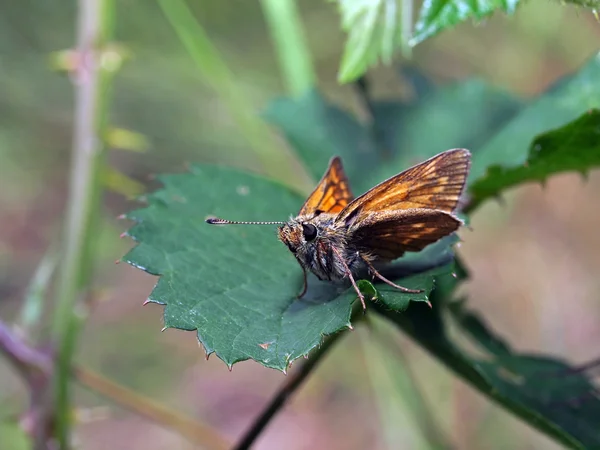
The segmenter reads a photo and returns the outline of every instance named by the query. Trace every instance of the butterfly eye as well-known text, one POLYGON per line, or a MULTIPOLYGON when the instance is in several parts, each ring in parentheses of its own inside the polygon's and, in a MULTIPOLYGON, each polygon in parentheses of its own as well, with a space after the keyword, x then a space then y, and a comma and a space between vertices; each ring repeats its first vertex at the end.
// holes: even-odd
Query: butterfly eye
POLYGON ((313 240, 317 237, 317 229, 314 225, 310 224, 302 224, 304 238, 305 238, 307 242, 309 242, 313 240))

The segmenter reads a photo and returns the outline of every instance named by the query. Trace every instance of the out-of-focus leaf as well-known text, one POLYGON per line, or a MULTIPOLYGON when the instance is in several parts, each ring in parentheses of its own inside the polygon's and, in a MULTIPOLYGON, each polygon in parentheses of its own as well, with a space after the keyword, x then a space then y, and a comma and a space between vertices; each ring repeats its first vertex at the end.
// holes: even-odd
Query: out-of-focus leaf
MULTIPOLYGON (((217 226, 206 224, 203 220, 212 215, 237 220, 284 220, 299 209, 303 199, 281 185, 249 174, 215 166, 194 166, 192 173, 159 177, 165 188, 147 196, 148 207, 126 214, 136 223, 127 233, 139 243, 123 258, 127 262, 161 278, 148 300, 164 305, 164 326, 196 331, 208 354, 214 352, 230 366, 239 361, 251 358, 268 367, 285 370, 292 361, 306 354, 321 342, 323 337, 348 327, 356 295, 352 287, 319 281, 310 274, 308 293, 301 299, 296 298, 302 287, 302 272, 294 257, 276 237, 274 226, 217 226)), ((366 279, 359 282, 367 298, 376 297, 388 308, 405 310, 410 300, 426 301, 432 286, 431 278, 444 268, 434 268, 429 272, 393 279, 407 288, 424 288, 425 293, 409 295, 383 286, 379 293, 366 279)))
POLYGON ((453 148, 467 148, 474 154, 478 153, 488 139, 496 133, 522 108, 523 102, 503 91, 480 80, 475 79, 435 89, 429 89, 412 103, 390 102, 374 102, 374 129, 390 159, 376 172, 363 178, 361 186, 366 189, 375 183, 394 175, 402 169, 420 162, 440 152, 453 148))
POLYGON ((579 117, 582 113, 591 109, 600 109, 600 85, 597 81, 600 77, 600 54, 596 54, 576 73, 562 79, 528 106, 524 108, 482 148, 474 154, 469 181, 472 182, 484 176, 489 166, 516 167, 523 165, 527 160, 531 143, 536 136, 561 127, 579 117))
MULTIPOLYGON (((476 152, 487 140, 507 123, 522 106, 522 102, 502 91, 479 80, 470 80, 465 82, 436 89, 430 87, 414 101, 409 103, 399 102, 373 102, 374 121, 372 130, 360 123, 351 114, 327 103, 315 90, 298 99, 281 98, 272 102, 264 113, 267 120, 280 129, 306 165, 314 178, 318 180, 324 172, 331 157, 335 155, 341 156, 355 196, 359 195, 376 184, 408 167, 449 148, 464 147, 476 152)), ((420 87, 426 82, 413 73, 410 80, 417 78, 420 87)))
POLYGON ((369 67, 375 64, 380 59, 385 63, 390 64, 395 49, 401 44, 402 37, 401 32, 401 5, 399 0, 337 0, 342 17, 342 27, 348 34, 347 40, 338 76, 338 80, 342 83, 353 81, 365 73, 369 67))
POLYGON ((484 19, 499 10, 508 14, 513 14, 520 0, 481 0, 477 2, 473 2, 462 0, 425 0, 420 11, 413 35, 410 41, 410 45, 416 45, 426 39, 435 35, 443 30, 454 26, 469 19, 477 21, 484 19))
POLYGON ((590 169, 600 166, 600 111, 594 108, 574 121, 560 128, 538 136, 531 145, 528 160, 521 165, 513 167, 493 166, 488 169, 487 174, 470 185, 471 200, 469 207, 474 208, 479 204, 489 198, 499 196, 502 191, 521 183, 535 181, 544 181, 550 176, 561 172, 576 171, 586 175, 590 169))
POLYGON ((109 166, 104 169, 102 178, 102 182, 107 189, 120 194, 130 199, 140 196, 145 190, 145 186, 141 183, 129 177, 116 169, 109 166))
POLYGON ((149 147, 149 143, 146 137, 139 133, 129 130, 121 128, 112 127, 108 131, 106 138, 106 143, 109 148, 137 152, 141 153, 147 151, 149 147))

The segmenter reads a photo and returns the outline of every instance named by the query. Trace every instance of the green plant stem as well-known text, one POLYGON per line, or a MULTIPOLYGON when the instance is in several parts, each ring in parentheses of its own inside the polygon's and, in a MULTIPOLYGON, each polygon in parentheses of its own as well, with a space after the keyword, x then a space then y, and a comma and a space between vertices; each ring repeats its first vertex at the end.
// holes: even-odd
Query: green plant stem
POLYGON ((289 374, 284 384, 274 396, 234 448, 236 450, 243 450, 251 448, 255 441, 270 422, 273 417, 280 411, 292 395, 308 376, 343 334, 340 332, 326 338, 321 346, 314 353, 310 355, 308 360, 304 361, 297 370, 289 374))
POLYGON ((77 51, 79 63, 73 75, 76 79, 74 129, 68 207, 64 229, 61 270, 59 274, 56 309, 54 314, 52 332, 54 342, 57 347, 57 364, 54 376, 55 397, 54 411, 56 415, 57 436, 62 449, 68 448, 71 417, 71 408, 69 396, 69 373, 78 328, 78 320, 73 316, 79 301, 83 297, 91 275, 91 263, 95 232, 100 216, 102 185, 101 180, 105 162, 106 149, 102 138, 106 135, 110 93, 114 68, 104 60, 104 52, 112 36, 115 0, 80 0, 78 6, 78 34, 77 51))
POLYGON ((292 159, 275 141, 274 136, 246 99, 234 77, 217 49, 213 44, 205 31, 184 1, 180 0, 157 0, 160 6, 183 44, 197 65, 197 67, 205 82, 211 86, 225 104, 229 112, 260 162, 265 173, 270 176, 285 183, 301 192, 311 189, 307 186, 310 179, 307 174, 302 174, 302 170, 292 164, 292 159))
POLYGON ((296 97, 303 95, 315 85, 315 73, 310 54, 302 28, 302 23, 298 11, 296 0, 261 0, 262 8, 274 43, 280 67, 284 77, 288 93, 296 97))

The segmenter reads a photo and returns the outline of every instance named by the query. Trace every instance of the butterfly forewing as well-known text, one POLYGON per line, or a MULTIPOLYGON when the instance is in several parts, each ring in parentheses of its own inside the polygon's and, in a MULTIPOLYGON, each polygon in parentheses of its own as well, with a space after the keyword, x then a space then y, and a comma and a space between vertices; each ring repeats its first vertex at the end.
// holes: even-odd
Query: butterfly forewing
POLYGON ((455 149, 444 152, 395 176, 384 181, 350 203, 336 218, 336 222, 350 222, 358 224, 363 216, 370 212, 377 212, 414 209, 433 209, 450 213, 454 211, 462 194, 470 166, 470 152, 465 149, 455 149))
POLYGON ((330 162, 328 169, 313 192, 308 198, 301 209, 298 215, 314 215, 318 212, 337 213, 341 211, 352 201, 353 197, 346 175, 339 157, 333 157, 330 162))

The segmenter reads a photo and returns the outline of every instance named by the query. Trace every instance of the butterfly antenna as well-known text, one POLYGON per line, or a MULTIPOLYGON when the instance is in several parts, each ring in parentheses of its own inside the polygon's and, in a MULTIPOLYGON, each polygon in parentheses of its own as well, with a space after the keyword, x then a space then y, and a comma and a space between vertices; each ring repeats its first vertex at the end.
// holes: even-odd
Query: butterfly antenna
POLYGON ((278 221, 257 222, 255 221, 230 221, 225 219, 215 218, 206 219, 206 223, 213 224, 230 224, 253 225, 282 225, 286 222, 278 221))

